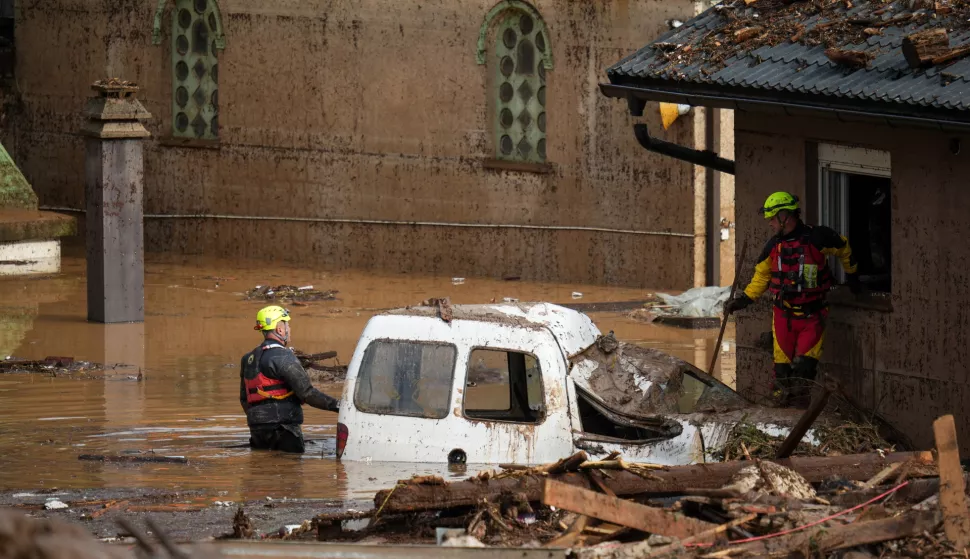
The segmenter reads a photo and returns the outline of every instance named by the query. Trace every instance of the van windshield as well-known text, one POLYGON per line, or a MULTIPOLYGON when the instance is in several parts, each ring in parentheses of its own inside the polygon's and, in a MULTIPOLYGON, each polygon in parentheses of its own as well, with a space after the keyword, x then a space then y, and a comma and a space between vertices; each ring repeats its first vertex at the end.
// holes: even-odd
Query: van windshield
POLYGON ((370 343, 364 353, 357 380, 354 398, 354 403, 358 410, 369 413, 421 417, 440 419, 448 415, 450 398, 457 351, 455 345, 406 341, 377 340, 370 343))

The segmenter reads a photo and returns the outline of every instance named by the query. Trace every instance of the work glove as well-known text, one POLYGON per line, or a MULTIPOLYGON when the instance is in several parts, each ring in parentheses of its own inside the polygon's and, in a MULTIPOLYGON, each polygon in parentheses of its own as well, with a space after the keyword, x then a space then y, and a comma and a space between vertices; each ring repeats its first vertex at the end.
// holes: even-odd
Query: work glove
POLYGON ((861 294, 865 290, 857 274, 846 274, 846 284, 850 290, 853 295, 857 295, 861 294))
POLYGON ((753 303, 753 300, 743 293, 742 294, 726 302, 724 306, 724 311, 726 315, 728 315, 744 309, 753 303))

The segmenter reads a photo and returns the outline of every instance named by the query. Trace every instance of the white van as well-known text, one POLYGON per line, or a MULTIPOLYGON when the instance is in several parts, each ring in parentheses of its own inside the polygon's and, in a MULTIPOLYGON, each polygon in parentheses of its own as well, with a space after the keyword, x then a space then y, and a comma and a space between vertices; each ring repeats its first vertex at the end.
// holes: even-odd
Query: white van
POLYGON ((770 434, 785 435, 802 412, 754 406, 727 386, 685 362, 658 351, 616 341, 611 335, 603 336, 587 315, 549 303, 513 304, 453 306, 449 322, 440 317, 438 308, 418 307, 392 311, 373 317, 364 329, 348 369, 338 423, 337 457, 349 461, 508 463, 531 464, 552 462, 582 449, 595 456, 619 450, 626 460, 671 465, 705 462, 711 453, 724 445, 731 428, 741 420, 753 423, 770 434))

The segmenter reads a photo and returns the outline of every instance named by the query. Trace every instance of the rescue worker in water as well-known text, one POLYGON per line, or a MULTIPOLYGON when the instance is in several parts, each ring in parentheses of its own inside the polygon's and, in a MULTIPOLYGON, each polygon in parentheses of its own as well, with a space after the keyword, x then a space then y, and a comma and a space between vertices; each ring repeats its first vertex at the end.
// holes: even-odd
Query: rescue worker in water
POLYGON ((761 211, 775 234, 766 244, 757 261, 753 278, 743 293, 726 303, 725 312, 729 314, 746 308, 766 291, 770 291, 774 306, 772 326, 773 333, 774 381, 771 393, 783 407, 807 408, 811 400, 811 389, 816 377, 818 361, 822 353, 827 313, 826 294, 834 283, 827 263, 827 256, 837 256, 846 274, 847 283, 854 295, 861 292, 856 263, 847 239, 829 227, 805 225, 801 220, 798 197, 786 192, 776 192, 767 198, 761 211))
POLYGON ((339 401, 313 387, 309 377, 294 353, 285 347, 290 338, 289 311, 279 306, 269 306, 258 311, 254 329, 263 332, 264 342, 241 359, 240 402, 246 413, 251 435, 250 446, 255 449, 281 450, 285 452, 302 453, 306 450, 301 427, 303 421, 302 403, 319 409, 336 412, 339 408, 339 401))

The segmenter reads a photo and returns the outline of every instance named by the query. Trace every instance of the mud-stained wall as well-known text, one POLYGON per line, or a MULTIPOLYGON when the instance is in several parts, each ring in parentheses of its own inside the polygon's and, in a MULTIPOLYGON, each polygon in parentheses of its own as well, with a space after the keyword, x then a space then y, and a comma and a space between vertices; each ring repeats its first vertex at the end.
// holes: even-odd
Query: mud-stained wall
MULTIPOLYGON (((83 208, 83 140, 79 135, 80 115, 91 81, 108 76, 134 80, 144 87, 139 96, 154 117, 145 153, 146 248, 228 256, 257 254, 318 265, 460 275, 512 275, 536 279, 677 288, 695 284, 694 244, 705 223, 694 221, 695 174, 691 165, 644 151, 635 140, 626 104, 601 96, 596 85, 605 80, 605 68, 665 31, 668 18, 687 20, 696 8, 689 0, 539 0, 534 3, 548 26, 555 66, 548 74, 548 174, 490 169, 483 164, 494 154, 486 87, 489 68, 476 64, 476 44, 481 24, 495 0, 439 0, 428 2, 376 0, 223 0, 219 2, 227 47, 219 53, 220 143, 209 148, 171 146, 171 1, 162 18, 162 45, 150 43, 155 1, 46 0, 18 3, 17 38, 19 104, 12 107, 3 139, 46 206, 83 208), (246 216, 296 219, 255 221, 246 216), (467 227, 400 222, 463 224, 467 227)), ((694 146, 693 122, 686 117, 663 135, 669 140, 694 146)), ((660 130, 659 116, 651 110, 644 121, 660 130)))
MULTIPOLYGON (((970 192, 966 188, 966 177, 970 175, 970 155, 966 149, 953 156, 948 142, 955 137, 970 146, 970 137, 924 130, 844 123, 825 118, 801 118, 737 113, 736 120, 738 239, 752 240, 742 273, 745 280, 750 279, 755 259, 771 233, 756 211, 770 192, 788 188, 805 199, 807 156, 815 142, 830 142, 889 151, 892 169, 892 276, 891 311, 866 310, 844 304, 832 304, 821 369, 832 372, 862 404, 889 418, 921 447, 932 446, 932 420, 943 414, 954 413, 960 432, 970 432, 970 382, 967 365, 970 354, 970 310, 966 304, 970 282, 970 246, 964 241, 970 233, 966 216, 970 210, 970 192)), ((770 344, 770 309, 765 297, 751 310, 738 314, 738 388, 749 395, 765 394, 769 388, 771 364, 770 344)), ((970 451, 970 437, 962 440, 963 451, 970 451)), ((848 295, 843 292, 832 294, 836 300, 848 295)))

